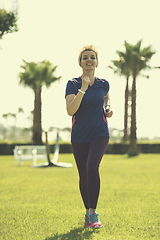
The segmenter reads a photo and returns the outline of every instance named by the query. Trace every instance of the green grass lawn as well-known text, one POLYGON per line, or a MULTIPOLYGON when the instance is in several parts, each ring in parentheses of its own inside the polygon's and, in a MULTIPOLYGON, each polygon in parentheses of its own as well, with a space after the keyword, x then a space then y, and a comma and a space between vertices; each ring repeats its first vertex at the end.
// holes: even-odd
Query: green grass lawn
POLYGON ((100 215, 100 219, 103 225, 102 229, 98 230, 84 229, 84 216, 85 212, 78 188, 78 175, 72 154, 60 154, 59 161, 73 163, 73 167, 69 169, 52 167, 48 168, 30 168, 31 162, 26 162, 19 168, 18 162, 14 162, 13 156, 0 156, 0 239, 11 240, 11 239, 20 240, 59 240, 63 239, 74 240, 90 239, 99 240, 103 239, 126 240, 133 239, 137 240, 148 239, 160 239, 160 155, 156 154, 150 154, 142 155, 132 158, 128 158, 127 155, 105 155, 101 164, 100 170, 101 178, 101 190, 97 210, 100 215))

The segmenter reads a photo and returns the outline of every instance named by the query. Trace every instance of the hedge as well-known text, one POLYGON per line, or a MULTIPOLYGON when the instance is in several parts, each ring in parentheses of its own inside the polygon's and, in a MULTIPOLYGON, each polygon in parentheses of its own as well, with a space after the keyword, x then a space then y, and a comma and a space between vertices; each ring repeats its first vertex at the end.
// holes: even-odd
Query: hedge
MULTIPOLYGON (((119 143, 112 143, 114 144, 109 144, 107 149, 106 154, 127 154, 128 152, 129 144, 119 143)), ((160 144, 138 144, 138 147, 139 153, 160 153, 160 144)), ((13 150, 16 145, 32 145, 31 143, 25 144, 19 143, 13 144, 1 143, 0 146, 0 155, 13 155, 13 150)), ((60 144, 60 153, 72 153, 72 149, 71 144, 67 143, 69 144, 60 144)), ((50 153, 54 153, 54 145, 50 145, 50 153)))

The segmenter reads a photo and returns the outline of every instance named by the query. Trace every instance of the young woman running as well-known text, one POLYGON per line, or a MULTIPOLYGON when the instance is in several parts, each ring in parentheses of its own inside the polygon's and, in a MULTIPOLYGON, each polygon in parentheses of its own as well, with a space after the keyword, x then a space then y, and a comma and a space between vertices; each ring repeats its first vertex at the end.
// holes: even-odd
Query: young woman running
POLYGON ((99 165, 108 145, 109 139, 109 132, 107 118, 111 117, 113 113, 108 105, 109 99, 109 84, 106 80, 95 77, 95 69, 98 65, 98 54, 95 48, 91 45, 83 48, 79 55, 78 61, 80 66, 82 69, 82 76, 68 81, 66 88, 66 106, 67 112, 72 118, 72 125, 71 140, 73 152, 79 174, 79 182, 80 192, 86 209, 85 218, 85 227, 90 227, 93 229, 102 227, 102 225, 97 214, 96 210, 100 189, 99 165))

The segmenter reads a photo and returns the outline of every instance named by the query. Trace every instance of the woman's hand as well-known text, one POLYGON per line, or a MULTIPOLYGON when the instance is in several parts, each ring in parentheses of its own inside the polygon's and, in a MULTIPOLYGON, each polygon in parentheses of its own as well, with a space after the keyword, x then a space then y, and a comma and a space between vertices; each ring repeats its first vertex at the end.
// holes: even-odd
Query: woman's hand
POLYGON ((104 109, 106 117, 108 118, 112 117, 113 113, 113 112, 110 107, 110 105, 109 105, 110 104, 109 91, 105 97, 104 106, 105 104, 104 108, 106 109, 104 109), (108 103, 109 101, 109 103, 108 105, 108 103))
POLYGON ((106 110, 106 114, 105 112, 107 118, 108 118, 112 117, 113 113, 113 111, 111 110, 107 111, 106 110))
POLYGON ((81 89, 82 91, 86 91, 88 88, 89 83, 90 85, 90 78, 87 76, 86 76, 82 78, 82 85, 81 89))
POLYGON ((105 110, 105 114, 107 118, 108 118, 112 117, 113 113, 113 111, 109 108, 111 107, 107 107, 105 110))

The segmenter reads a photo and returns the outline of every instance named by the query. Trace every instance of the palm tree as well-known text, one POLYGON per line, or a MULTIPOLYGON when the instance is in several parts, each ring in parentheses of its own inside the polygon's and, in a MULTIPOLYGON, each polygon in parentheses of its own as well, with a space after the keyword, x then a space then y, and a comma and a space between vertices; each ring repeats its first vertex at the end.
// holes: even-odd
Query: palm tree
POLYGON ((23 108, 19 107, 18 109, 18 113, 16 114, 20 113, 24 113, 24 112, 23 108))
POLYGON ((41 93, 43 85, 44 85, 48 88, 54 82, 60 79, 62 77, 55 77, 53 73, 54 73, 57 67, 58 66, 53 66, 50 62, 46 60, 41 62, 36 63, 34 62, 27 62, 23 59, 24 65, 20 66, 23 70, 23 72, 20 72, 19 77, 20 77, 20 81, 19 83, 29 87, 33 89, 35 97, 34 103, 33 124, 33 134, 32 139, 34 144, 37 145, 42 145, 42 137, 41 114, 41 93))
MULTIPOLYGON (((116 51, 119 56, 119 60, 113 61, 112 62, 116 68, 115 70, 112 66, 111 68, 115 71, 114 72, 124 76, 126 77, 125 101, 125 105, 124 124, 124 135, 123 140, 127 140, 128 118, 128 106, 129 88, 128 84, 129 82, 129 78, 131 75, 133 79, 132 83, 131 96, 132 100, 131 111, 131 122, 130 137, 130 141, 129 156, 133 156, 138 155, 136 130, 137 130, 136 123, 136 79, 138 75, 142 75, 140 70, 145 70, 147 67, 148 69, 155 68, 160 68, 158 67, 150 67, 147 63, 151 58, 155 52, 151 50, 151 46, 141 49, 141 44, 142 40, 140 40, 134 45, 129 44, 125 41, 124 46, 125 44, 125 52, 116 51)), ((148 79, 148 76, 144 76, 147 77, 148 79)))
POLYGON ((17 119, 17 115, 18 117, 19 113, 24 113, 24 112, 23 108, 19 107, 17 112, 15 114, 15 126, 16 128, 17 119))
POLYGON ((8 117, 10 117, 14 119, 14 122, 13 126, 15 126, 16 119, 15 121, 16 117, 16 114, 14 113, 10 113, 10 112, 6 114, 3 114, 3 118, 5 118, 7 125, 8 123, 8 117))
POLYGON ((2 115, 3 117, 6 121, 6 122, 8 126, 8 118, 9 114, 4 114, 2 115))
POLYGON ((109 67, 116 73, 122 76, 125 76, 126 80, 125 95, 124 113, 124 124, 123 137, 123 141, 127 141, 128 139, 128 109, 129 91, 129 78, 131 74, 130 69, 130 65, 131 51, 121 52, 122 51, 117 51, 118 57, 119 55, 119 60, 113 60, 114 67, 110 66, 109 67))
POLYGON ((17 13, 15 12, 8 12, 4 9, 0 9, 0 39, 2 39, 3 35, 9 33, 16 32, 18 31, 17 26, 17 13))
POLYGON ((155 51, 152 51, 151 46, 151 45, 145 48, 141 49, 141 46, 142 40, 140 40, 134 45, 132 45, 128 43, 125 41, 126 52, 127 51, 131 51, 130 67, 130 71, 132 75, 133 80, 132 83, 132 87, 131 94, 132 98, 131 113, 131 125, 130 138, 130 142, 129 153, 128 151, 129 156, 134 156, 138 155, 137 139, 137 135, 136 133, 137 129, 136 122, 136 80, 138 75, 140 75, 141 71, 151 67, 147 64, 147 63, 155 53, 155 51))
MULTIPOLYGON (((4 126, 3 133, 3 139, 6 139, 7 137, 7 128, 5 127, 4 126)), ((8 128, 8 117, 10 115, 6 114, 1 115, 4 116, 2 117, 6 120, 6 124, 8 128)))

